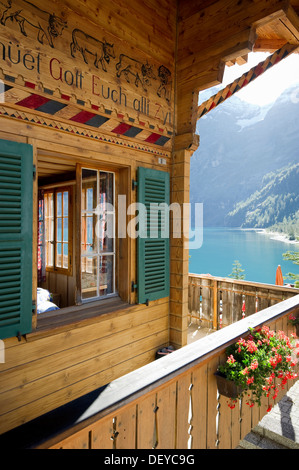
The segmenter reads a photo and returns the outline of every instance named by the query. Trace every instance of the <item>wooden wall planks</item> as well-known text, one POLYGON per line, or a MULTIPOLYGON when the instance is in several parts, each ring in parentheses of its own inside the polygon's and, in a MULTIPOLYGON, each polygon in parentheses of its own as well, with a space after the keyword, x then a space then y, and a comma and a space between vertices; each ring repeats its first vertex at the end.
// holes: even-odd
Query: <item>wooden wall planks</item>
POLYGON ((67 331, 53 335, 50 331, 46 337, 33 336, 21 344, 16 341, 11 347, 6 348, 6 362, 0 366, 1 373, 0 404, 0 433, 19 425, 52 409, 93 390, 153 360, 158 347, 168 344, 168 303, 166 298, 164 302, 158 301, 153 307, 133 306, 128 311, 124 310, 98 317, 90 324, 84 327, 69 327, 67 331))
MULTIPOLYGON (((135 240, 124 239, 120 252, 125 268, 119 283, 122 297, 124 301, 116 310, 105 313, 105 306, 95 316, 87 318, 77 318, 74 323, 56 324, 54 320, 40 329, 37 317, 37 331, 19 342, 16 338, 5 339, 5 363, 0 364, 0 434, 16 427, 101 386, 155 359, 155 354, 158 349, 169 344, 168 316, 169 312, 169 299, 165 298, 151 303, 148 307, 144 305, 134 305, 135 299, 130 290, 130 280, 135 278, 135 240), (125 304, 130 301, 133 305, 125 304)), ((134 148, 126 149, 119 145, 99 142, 87 138, 70 135, 32 123, 28 124, 22 120, 1 117, 1 138, 26 142, 29 138, 36 151, 37 169, 42 161, 42 170, 60 162, 68 168, 75 168, 76 162, 91 165, 100 164, 109 169, 118 169, 119 191, 127 195, 128 203, 135 199, 131 186, 131 181, 135 176, 137 166, 140 165, 169 171, 169 152, 163 165, 159 164, 158 155, 134 148)))

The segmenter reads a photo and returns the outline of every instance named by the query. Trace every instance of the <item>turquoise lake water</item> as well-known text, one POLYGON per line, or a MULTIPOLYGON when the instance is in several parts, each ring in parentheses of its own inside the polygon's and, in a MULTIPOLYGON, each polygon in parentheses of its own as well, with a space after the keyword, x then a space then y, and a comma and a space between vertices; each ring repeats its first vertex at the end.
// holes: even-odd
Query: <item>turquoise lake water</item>
MULTIPOLYGON (((245 280, 264 283, 275 284, 275 278, 277 266, 281 265, 284 278, 288 272, 299 274, 299 265, 296 265, 290 261, 283 260, 282 254, 288 251, 299 251, 299 244, 287 243, 280 241, 271 239, 271 236, 251 230, 247 230, 220 228, 204 228, 203 233, 203 242, 200 248, 189 250, 189 273, 204 274, 208 273, 214 276, 226 277, 232 272, 234 260, 238 260, 244 270, 245 280)), ((285 283, 293 281, 285 280, 285 283)))

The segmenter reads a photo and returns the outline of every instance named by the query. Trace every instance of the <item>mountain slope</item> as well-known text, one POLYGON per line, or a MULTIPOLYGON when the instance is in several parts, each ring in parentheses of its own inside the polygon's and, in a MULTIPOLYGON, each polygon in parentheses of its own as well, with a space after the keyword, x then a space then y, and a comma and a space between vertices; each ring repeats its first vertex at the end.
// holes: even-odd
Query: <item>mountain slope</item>
POLYGON ((225 220, 225 224, 229 226, 246 228, 247 227, 258 227, 265 228, 283 221, 286 215, 293 214, 298 210, 299 204, 299 194, 298 190, 299 172, 299 162, 298 164, 286 167, 274 173, 267 174, 262 181, 264 185, 261 190, 255 192, 246 200, 236 204, 236 208, 228 214, 225 220))
POLYGON ((298 105, 293 98, 295 90, 294 86, 285 91, 271 106, 263 107, 246 104, 235 95, 198 121, 197 131, 200 136, 200 146, 191 159, 190 202, 202 202, 204 209, 204 226, 225 226, 227 220, 226 215, 233 210, 238 202, 244 201, 256 191, 260 191, 265 183, 264 176, 269 173, 299 163, 299 139, 298 126, 299 112, 298 105))

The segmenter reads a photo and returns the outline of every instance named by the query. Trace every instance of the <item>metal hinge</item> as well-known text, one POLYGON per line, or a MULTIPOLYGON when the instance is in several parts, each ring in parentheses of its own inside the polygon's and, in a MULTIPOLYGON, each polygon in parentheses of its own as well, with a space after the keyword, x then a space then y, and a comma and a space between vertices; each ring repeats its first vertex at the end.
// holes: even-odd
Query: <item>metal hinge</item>
POLYGON ((36 165, 33 165, 33 179, 35 182, 36 178, 36 173, 37 173, 36 169, 36 165))

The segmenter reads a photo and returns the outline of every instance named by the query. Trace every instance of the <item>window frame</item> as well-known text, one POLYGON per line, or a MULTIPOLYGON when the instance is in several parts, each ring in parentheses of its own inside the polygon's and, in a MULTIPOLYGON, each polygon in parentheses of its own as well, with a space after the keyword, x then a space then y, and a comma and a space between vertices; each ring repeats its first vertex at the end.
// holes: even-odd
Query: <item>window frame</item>
MULTIPOLYGON (((46 194, 53 193, 54 197, 53 207, 54 209, 54 242, 53 240, 54 248, 54 259, 53 266, 47 266, 47 240, 45 240, 46 272, 53 272, 71 276, 73 275, 73 264, 74 266, 73 257, 74 259, 73 252, 73 186, 66 183, 60 186, 56 185, 50 186, 44 189, 44 203, 46 194), (68 268, 64 268, 56 265, 56 257, 57 235, 57 219, 58 217, 56 212, 57 206, 57 193, 61 192, 62 193, 67 191, 69 192, 68 199, 68 264, 68 268)), ((46 202, 45 205, 45 226, 44 230, 46 239, 46 202)))
MULTIPOLYGON (((83 304, 100 301, 112 297, 118 296, 117 283, 117 258, 118 246, 116 236, 117 215, 116 200, 116 192, 117 170, 108 169, 101 165, 78 165, 77 170, 77 175, 76 179, 77 183, 77 187, 76 191, 80 190, 78 194, 76 208, 77 206, 77 214, 76 219, 80 226, 80 243, 76 246, 79 246, 78 257, 79 262, 77 264, 78 268, 76 270, 77 275, 77 288, 80 293, 80 302, 83 304), (113 215, 113 232, 114 236, 113 241, 113 247, 112 251, 106 252, 102 252, 98 249, 96 253, 91 253, 90 257, 99 259, 101 256, 106 257, 104 256, 112 257, 112 276, 113 274, 112 292, 107 294, 94 296, 89 298, 83 298, 82 281, 82 258, 88 258, 88 254, 82 254, 82 220, 83 212, 86 214, 90 212, 86 209, 82 209, 83 181, 82 174, 83 170, 95 171, 97 175, 97 193, 96 198, 98 197, 99 185, 99 177, 100 173, 110 173, 113 177, 113 189, 112 196, 113 200, 112 204, 114 208, 113 215), (78 171, 80 177, 78 182, 78 171), (78 282, 80 276, 80 285, 78 282), (79 218, 77 218, 80 212, 79 218)), ((100 293, 99 284, 99 278, 97 278, 97 293, 100 293)))
MULTIPOLYGON (((55 180, 55 175, 51 176, 52 181, 43 182, 36 188, 44 191, 71 186, 72 190, 73 241, 73 259, 72 264, 73 268, 72 279, 71 283, 74 288, 74 303, 70 303, 57 311, 40 313, 34 315, 34 323, 36 328, 51 329, 53 326, 61 323, 66 324, 81 321, 78 316, 79 312, 82 312, 83 318, 95 317, 107 313, 110 309, 109 305, 127 306, 131 303, 135 303, 135 295, 131 289, 130 273, 132 269, 131 250, 131 243, 127 235, 118 239, 118 195, 123 194, 126 198, 126 208, 132 196, 129 183, 131 180, 131 170, 130 166, 109 165, 102 160, 97 160, 91 163, 76 161, 74 167, 75 171, 71 179, 64 180, 59 176, 60 182, 55 180), (81 197, 81 176, 82 168, 111 173, 114 173, 114 205, 115 219, 114 270, 114 292, 106 296, 94 297, 90 299, 83 300, 81 296, 81 197), (98 306, 96 310, 90 310, 91 305, 98 306)), ((38 212, 38 201, 36 198, 36 209, 38 212)), ((37 247, 37 232, 35 238, 37 247)), ((59 273, 53 270, 54 275, 59 273)), ((124 217, 127 219, 126 212, 124 217)))

